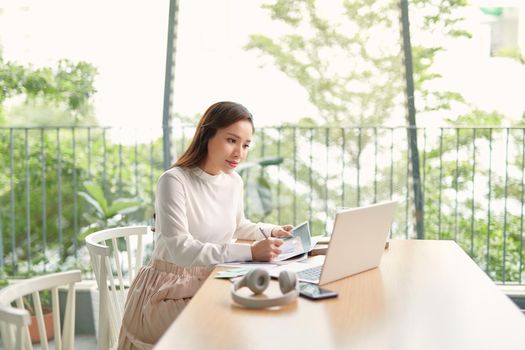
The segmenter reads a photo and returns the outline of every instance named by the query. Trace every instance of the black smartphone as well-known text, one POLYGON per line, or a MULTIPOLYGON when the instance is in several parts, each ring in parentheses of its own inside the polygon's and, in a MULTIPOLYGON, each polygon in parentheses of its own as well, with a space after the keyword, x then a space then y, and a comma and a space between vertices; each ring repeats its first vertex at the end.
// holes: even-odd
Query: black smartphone
POLYGON ((317 285, 309 283, 300 282, 299 287, 300 295, 309 299, 316 300, 337 297, 337 293, 328 289, 322 288, 317 285))

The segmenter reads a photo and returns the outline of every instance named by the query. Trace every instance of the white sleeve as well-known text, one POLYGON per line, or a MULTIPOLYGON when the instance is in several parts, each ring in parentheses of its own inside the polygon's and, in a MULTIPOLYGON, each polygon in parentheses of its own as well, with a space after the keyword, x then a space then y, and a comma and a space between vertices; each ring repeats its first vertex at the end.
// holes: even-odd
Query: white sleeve
POLYGON ((249 240, 259 240, 265 238, 260 231, 259 228, 260 226, 269 237, 272 231, 276 226, 276 225, 265 223, 259 223, 255 224, 246 218, 244 212, 244 193, 242 183, 242 178, 241 181, 241 185, 240 198, 238 199, 237 218, 237 226, 236 230, 234 234, 234 238, 244 239, 249 240))
POLYGON ((220 244, 206 243, 195 239, 189 231, 186 208, 185 186, 176 176, 166 173, 159 180, 157 191, 156 206, 156 220, 159 220, 157 227, 160 227, 159 238, 156 244, 163 244, 164 253, 163 258, 180 266, 207 266, 225 262, 238 261, 246 261, 252 259, 250 246, 245 244, 236 244, 230 243, 220 244))

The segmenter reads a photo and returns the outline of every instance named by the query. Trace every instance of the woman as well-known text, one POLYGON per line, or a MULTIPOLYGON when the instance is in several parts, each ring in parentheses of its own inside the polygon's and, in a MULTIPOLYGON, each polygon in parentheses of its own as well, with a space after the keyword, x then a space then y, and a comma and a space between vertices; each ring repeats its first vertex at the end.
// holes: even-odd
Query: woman
POLYGON ((254 130, 252 116, 244 106, 231 102, 219 102, 210 106, 198 123, 192 142, 173 167, 162 174, 158 182, 156 198, 156 220, 155 224, 156 244, 151 263, 140 270, 129 291, 119 338, 119 349, 150 349, 180 313, 208 276, 216 264, 235 261, 269 261, 280 253, 281 240, 273 237, 290 237, 292 225, 278 226, 260 223, 255 225, 244 217, 243 193, 243 183, 241 178, 234 170, 247 156, 254 130), (252 245, 231 243, 233 237, 256 241, 252 245))

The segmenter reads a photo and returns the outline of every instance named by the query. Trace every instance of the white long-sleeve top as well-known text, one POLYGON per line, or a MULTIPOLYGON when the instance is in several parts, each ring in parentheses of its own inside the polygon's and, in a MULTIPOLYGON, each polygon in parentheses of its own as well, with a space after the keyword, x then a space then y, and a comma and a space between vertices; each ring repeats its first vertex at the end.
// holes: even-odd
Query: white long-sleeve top
POLYGON ((232 243, 232 238, 255 240, 265 238, 258 229, 259 226, 269 235, 275 225, 261 223, 255 224, 245 218, 243 200, 243 180, 236 172, 219 174, 214 176, 210 175, 198 168, 174 167, 163 173, 158 182, 155 207, 156 208, 155 235, 156 242, 153 254, 153 259, 162 260, 182 266, 207 266, 225 262, 240 261, 247 261, 252 259, 250 245, 232 243))

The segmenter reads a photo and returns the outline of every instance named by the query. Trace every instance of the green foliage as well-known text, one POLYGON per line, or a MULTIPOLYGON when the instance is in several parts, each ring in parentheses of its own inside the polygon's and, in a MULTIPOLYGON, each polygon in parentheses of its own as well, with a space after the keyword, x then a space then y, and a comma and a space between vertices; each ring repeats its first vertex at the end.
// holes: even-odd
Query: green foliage
MULTIPOLYGON (((376 170, 384 179, 391 178, 390 184, 386 182, 369 187, 363 185, 364 180, 355 175, 350 180, 344 170, 320 169, 316 165, 334 158, 353 171, 363 161, 362 154, 377 139, 377 135, 359 128, 337 129, 342 126, 359 126, 382 125, 403 107, 405 84, 403 77, 403 64, 400 53, 402 45, 400 32, 399 1, 347 0, 338 2, 340 8, 327 14, 324 2, 312 0, 276 1, 262 6, 273 20, 285 30, 285 34, 272 37, 261 34, 251 36, 246 49, 253 50, 303 87, 308 94, 309 100, 317 109, 322 119, 305 118, 298 123, 303 127, 328 126, 335 128, 326 131, 292 130, 287 137, 297 143, 282 143, 282 148, 269 147, 285 158, 281 170, 294 180, 286 184, 272 183, 279 188, 278 202, 283 203, 281 215, 290 218, 295 224, 298 217, 307 213, 312 227, 319 232, 330 231, 326 211, 333 211, 338 201, 340 206, 370 202, 395 191, 392 187, 401 188, 407 183, 407 166, 398 168, 391 176, 389 167, 376 170), (315 157, 305 158, 304 143, 319 151, 327 153, 326 160, 315 157), (310 188, 302 193, 297 193, 297 188, 310 188)), ((435 57, 443 49, 433 41, 424 43, 413 39, 414 79, 417 91, 417 107, 419 111, 453 110, 455 103, 465 103, 456 91, 431 91, 429 82, 441 78, 433 69, 435 57)), ((467 1, 415 1, 410 4, 412 29, 417 27, 418 37, 443 35, 451 37, 469 36, 461 26, 462 18, 459 11, 467 1)), ((270 142, 275 146, 279 138, 270 136, 270 142)))
MULTIPOLYGON (((314 0, 277 0, 262 6, 277 23, 285 28, 286 34, 276 37, 259 34, 251 36, 246 48, 258 52, 261 56, 270 60, 276 67, 303 87, 308 94, 310 102, 318 109, 325 125, 380 125, 392 115, 396 109, 402 107, 404 86, 402 61, 399 53, 401 48, 399 21, 399 2, 389 0, 340 0, 337 13, 331 11, 329 16, 321 9, 327 4, 314 0)), ((443 49, 432 41, 422 42, 413 38, 413 54, 414 77, 417 94, 416 100, 419 111, 452 110, 451 102, 464 103, 462 97, 455 92, 431 90, 429 82, 441 77, 432 70, 436 55, 443 49)), ((466 1, 419 0, 411 2, 411 20, 420 37, 430 36, 467 37, 471 36, 462 27, 463 19, 460 9, 467 5, 466 1)), ((331 7, 337 6, 332 2, 331 7)))
MULTIPOLYGON (((374 137, 373 129, 317 128, 280 127, 276 130, 272 128, 258 130, 259 141, 251 152, 262 159, 267 155, 283 156, 284 161, 276 167, 268 168, 265 178, 271 187, 274 209, 264 220, 270 222, 297 224, 308 219, 314 235, 331 232, 331 221, 336 207, 354 206, 358 203, 363 204, 372 202, 372 198, 379 200, 388 198, 390 184, 386 175, 377 181, 375 189, 373 182, 370 187, 370 178, 362 175, 359 185, 355 182, 356 177, 347 170, 355 165, 343 151, 348 151, 355 155, 359 154, 359 141, 369 140, 374 137), (347 142, 343 148, 343 141, 347 142)), ((247 199, 246 211, 250 217, 253 209, 247 199)), ((386 150, 380 149, 379 155, 386 150)), ((364 148, 365 142, 360 145, 364 148)))
POLYGON ((33 99, 27 100, 22 103, 10 106, 6 109, 5 114, 9 116, 6 120, 6 124, 13 127, 24 127, 29 126, 36 127, 67 126, 73 123, 76 125, 96 126, 98 122, 92 112, 93 106, 89 105, 85 106, 86 111, 85 117, 82 117, 78 122, 74 122, 75 118, 72 112, 65 105, 47 101, 45 98, 39 97, 33 99))
POLYGON ((507 57, 513 59, 518 62, 522 64, 525 64, 525 58, 521 53, 519 47, 505 47, 507 48, 502 48, 497 51, 494 55, 494 56, 501 57, 507 57))
POLYGON ((336 25, 330 26, 328 20, 318 16, 312 2, 308 3, 293 1, 295 11, 293 15, 285 12, 277 5, 273 10, 272 17, 277 18, 293 28, 293 33, 276 39, 261 35, 252 35, 246 48, 254 49, 271 58, 274 64, 287 75, 298 82, 307 92, 311 103, 316 107, 325 122, 332 125, 337 125, 343 122, 347 124, 378 124, 385 118, 392 107, 392 99, 400 90, 399 81, 399 70, 394 69, 393 61, 400 59, 396 52, 387 58, 373 56, 368 50, 364 33, 354 33, 347 35, 339 31, 336 25), (328 60, 331 56, 341 61, 347 61, 348 70, 342 71, 334 69, 328 60), (395 92, 382 89, 387 80, 395 92), (352 69, 358 64, 362 64, 362 69, 356 70, 352 69), (373 81, 374 71, 380 76, 373 81), (309 26, 308 30, 304 31, 304 26, 309 26), (366 53, 366 57, 361 57, 361 53, 366 53), (296 24, 300 17, 301 25, 296 24), (301 15, 297 14, 300 8, 301 15), (306 32, 310 35, 301 35, 306 32))
MULTIPOLYGON (((0 202, 3 245, 6 271, 10 275, 24 276, 32 272, 60 270, 75 267, 85 270, 89 268, 89 259, 84 256, 82 232, 98 221, 102 227, 122 218, 117 214, 135 200, 143 204, 139 209, 126 215, 119 224, 145 223, 152 216, 155 181, 162 171, 162 140, 136 146, 117 145, 107 140, 104 129, 77 130, 60 130, 58 140, 56 130, 28 130, 26 151, 26 130, 0 129, 0 159, 6 170, 0 174, 0 202), (129 198, 121 208, 117 198, 129 198), (12 145, 14 160, 12 164, 9 155, 12 145), (11 207, 11 192, 15 205, 11 207)), ((336 207, 350 207, 395 198, 402 200, 392 229, 395 238, 409 238, 413 236, 406 144, 406 130, 385 128, 324 128, 301 127, 261 128, 257 135, 259 140, 249 153, 252 159, 238 168, 246 184, 246 214, 250 219, 285 224, 309 220, 314 234, 330 233, 336 207)), ((520 239, 521 234, 519 205, 523 202, 522 178, 523 160, 522 156, 523 130, 516 129, 507 134, 506 129, 445 129, 420 131, 422 177, 425 203, 425 232, 428 239, 455 239, 493 278, 516 281, 519 277, 520 239), (507 180, 505 176, 505 157, 501 155, 508 138, 509 146, 518 145, 509 155, 507 180), (491 153, 493 163, 490 171, 485 161, 491 153)), ((488 123, 499 124, 498 114, 487 113, 478 115, 488 123)), ((467 113, 464 118, 474 118, 467 113)))
MULTIPOLYGON (((423 188, 425 200, 425 236, 429 239, 453 239, 496 281, 521 281, 522 271, 523 203, 524 199, 523 178, 524 174, 523 147, 525 133, 520 129, 508 129, 495 127, 482 129, 443 129, 435 141, 429 138, 428 143, 434 145, 423 152, 423 188), (508 145, 508 156, 506 149, 508 145)), ((488 124, 497 125, 501 123, 502 117, 495 113, 478 112, 477 117, 488 124)), ((475 118, 468 114, 461 118, 475 118)))
POLYGON ((457 126, 474 125, 476 124, 481 125, 494 126, 498 126, 502 125, 503 115, 495 111, 489 112, 477 109, 475 109, 467 113, 459 116, 454 120, 449 120, 449 124, 457 126))
MULTIPOLYGON (((96 68, 86 62, 75 63, 68 60, 60 60, 56 67, 49 67, 35 68, 18 64, 14 62, 5 62, 0 54, 0 120, 5 119, 4 112, 4 103, 7 99, 21 95, 27 99, 26 103, 30 101, 38 101, 44 105, 53 104, 58 108, 63 105, 68 112, 70 120, 63 120, 64 124, 79 125, 92 112, 91 99, 96 91, 94 87, 94 79, 97 72, 96 68)), ((9 122, 16 125, 16 120, 9 122)))
POLYGON ((0 267, 0 289, 1 289, 9 285, 8 277, 5 271, 4 267, 0 267))
POLYGON ((94 214, 87 212, 84 214, 89 225, 83 228, 79 237, 82 241, 88 234, 102 229, 120 226, 123 224, 126 214, 136 211, 140 208, 140 201, 129 198, 118 198, 112 201, 105 196, 102 188, 98 185, 90 181, 85 181, 84 186, 87 192, 79 192, 78 194, 85 199, 94 211, 94 214))
MULTIPOLYGON (((50 135, 44 135, 43 142, 43 153, 46 157, 41 159, 40 142, 38 133, 21 131, 8 134, 2 129, 0 152, 1 163, 5 165, 6 170, 0 174, 0 202, 2 215, 4 252, 6 252, 6 262, 14 258, 10 253, 13 243, 16 248, 16 254, 20 260, 31 258, 35 264, 41 261, 42 246, 46 243, 57 242, 60 233, 69 231, 74 226, 71 220, 74 204, 74 199, 72 193, 72 183, 66 180, 81 170, 72 163, 71 153, 64 151, 60 159, 60 170, 58 166, 58 160, 56 156, 56 149, 53 145, 50 135), (13 162, 9 157, 11 146, 13 153, 13 162), (44 237, 43 220, 45 220, 46 237, 44 237), (15 199, 15 206, 11 207, 11 198, 15 199), (42 213, 42 205, 46 205, 46 212, 42 213), (45 182, 45 195, 41 192, 45 182), (62 204, 59 208, 57 200, 62 204), (31 245, 27 237, 30 236, 31 245)), ((63 240, 65 246, 71 246, 73 237, 64 233, 63 240)))
MULTIPOLYGON (((521 129, 508 129, 500 127, 502 115, 478 111, 478 114, 466 113, 457 122, 462 125, 475 117, 494 128, 429 128, 419 131, 421 175, 425 214, 425 239, 454 239, 495 281, 520 282, 523 256, 521 239, 523 235, 523 145, 525 132, 521 129), (507 142, 509 149, 508 158, 505 151, 507 142)), ((274 210, 266 216, 265 221, 297 224, 305 220, 310 221, 313 234, 330 233, 333 216, 337 207, 352 207, 394 198, 400 201, 392 231, 393 238, 414 238, 411 187, 405 129, 365 128, 280 127, 258 129, 258 140, 250 155, 263 158, 273 154, 284 157, 284 161, 275 167, 268 168, 264 177, 271 190, 274 210), (356 158, 349 158, 350 152, 356 158)), ((248 204, 247 213, 252 213, 253 209, 248 204)))
MULTIPOLYGON (((0 175, 0 227, 6 274, 10 275, 29 276, 36 273, 75 268, 86 270, 89 265, 80 232, 83 228, 105 227, 119 221, 132 207, 130 200, 117 199, 133 197, 151 203, 153 195, 153 179, 161 162, 153 153, 160 140, 147 145, 119 145, 108 142, 105 129, 92 128, 50 129, 0 128, 0 164, 4 165, 4 171, 0 175), (80 184, 86 181, 96 181, 101 184, 104 197, 108 202, 102 212, 98 212, 80 198, 90 196, 90 192, 79 194, 80 184), (123 154, 131 156, 125 159, 121 158, 123 154)), ((0 52, 0 125, 31 127, 55 125, 94 125, 96 121, 92 115, 92 98, 95 92, 94 81, 97 71, 90 63, 61 60, 55 66, 37 68, 3 60, 0 52), (5 109, 6 102, 10 99, 23 102, 5 109)), ((142 208, 126 215, 126 222, 142 222, 151 215, 152 209, 142 208)), ((101 198, 91 196, 95 201, 101 198)))
POLYGON ((102 128, 85 129, 31 129, 0 129, 0 164, 6 165, 0 175, 0 222, 6 272, 10 275, 23 275, 29 271, 44 272, 74 268, 89 269, 89 259, 86 254, 81 234, 82 229, 100 221, 111 224, 118 219, 122 223, 143 223, 151 218, 153 211, 153 196, 155 183, 162 170, 162 139, 147 144, 123 145, 112 143, 102 128), (80 195, 82 183, 91 181, 100 185, 107 203, 107 211, 101 214, 80 195), (129 209, 130 201, 116 200, 119 198, 130 198, 143 204, 138 210, 126 214, 123 220, 120 215, 129 209), (12 162, 10 157, 11 147, 13 151, 12 162))

